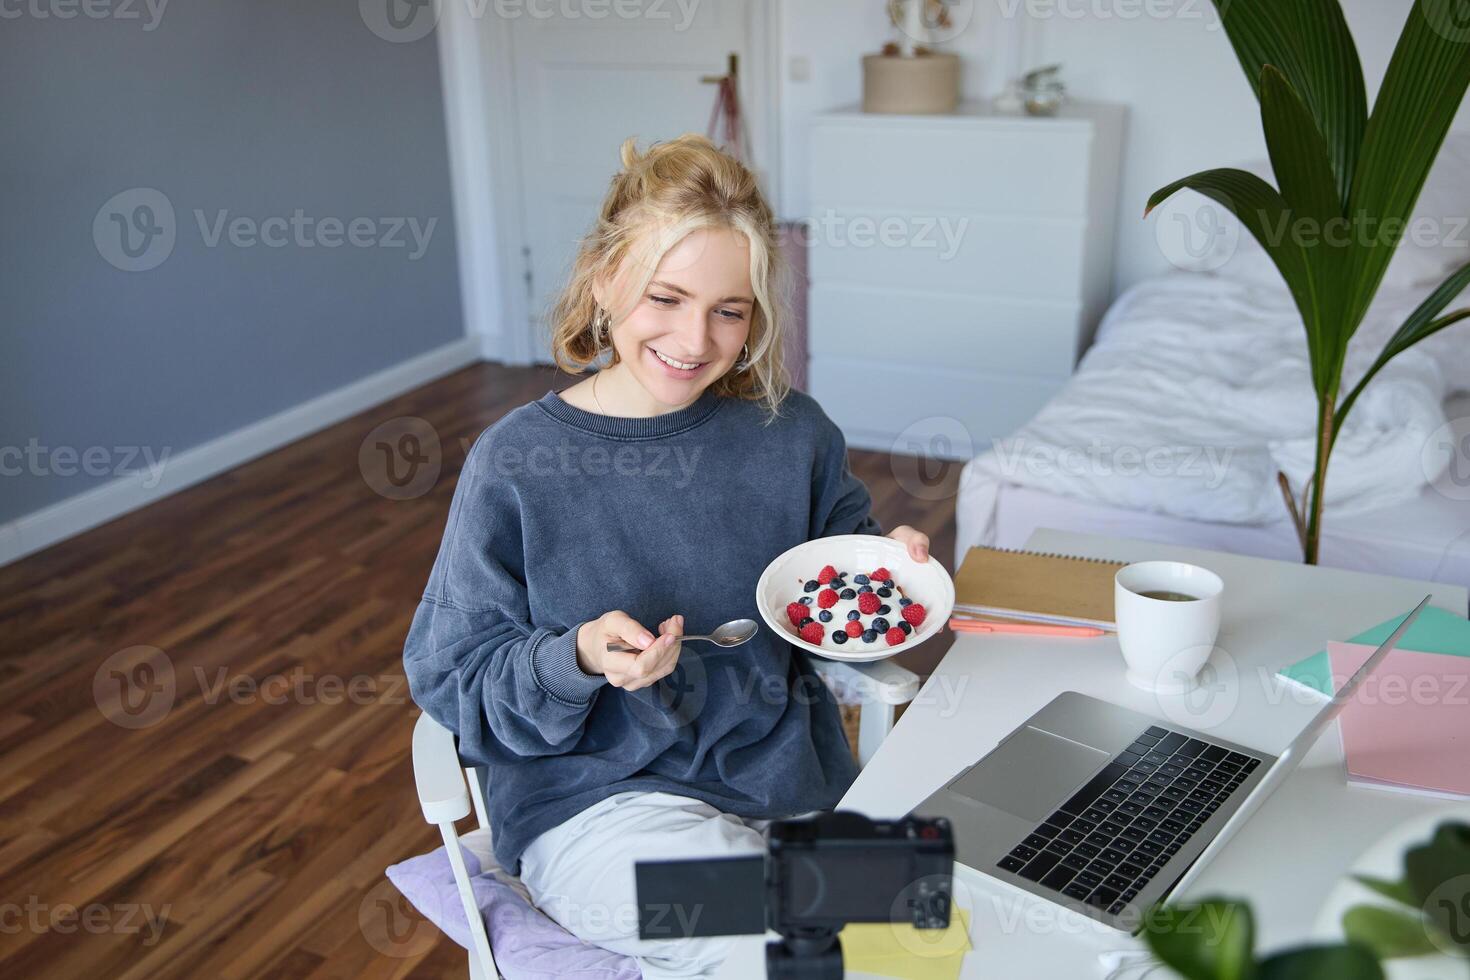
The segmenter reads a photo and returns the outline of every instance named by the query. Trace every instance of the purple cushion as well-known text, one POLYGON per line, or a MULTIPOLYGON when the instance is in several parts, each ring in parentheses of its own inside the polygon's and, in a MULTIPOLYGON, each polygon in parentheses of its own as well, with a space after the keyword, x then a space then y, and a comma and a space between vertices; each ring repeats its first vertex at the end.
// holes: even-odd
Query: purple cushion
MULTIPOLYGON (((508 980, 557 980, 570 977, 579 980, 641 980, 641 971, 635 959, 579 940, 528 902, 518 891, 482 869, 480 860, 469 850, 461 846, 477 905, 484 920, 497 966, 508 980)), ((391 866, 385 874, 415 908, 460 946, 470 948, 469 927, 444 847, 391 866)))

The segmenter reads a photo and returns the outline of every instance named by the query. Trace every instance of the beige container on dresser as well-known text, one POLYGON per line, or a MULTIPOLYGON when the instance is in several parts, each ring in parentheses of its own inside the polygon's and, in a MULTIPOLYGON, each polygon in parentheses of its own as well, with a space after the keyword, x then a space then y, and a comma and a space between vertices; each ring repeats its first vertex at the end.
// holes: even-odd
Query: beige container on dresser
POLYGON ((1111 297, 1115 219, 1124 109, 1119 105, 1071 103, 1047 119, 996 114, 988 105, 966 101, 951 115, 873 115, 855 107, 817 114, 810 137, 809 388, 855 447, 966 458, 1027 421, 1069 378, 1111 297))
POLYGON ((953 53, 930 53, 911 57, 870 54, 863 57, 863 111, 867 113, 894 114, 929 114, 954 112, 958 104, 960 88, 960 58, 953 53))

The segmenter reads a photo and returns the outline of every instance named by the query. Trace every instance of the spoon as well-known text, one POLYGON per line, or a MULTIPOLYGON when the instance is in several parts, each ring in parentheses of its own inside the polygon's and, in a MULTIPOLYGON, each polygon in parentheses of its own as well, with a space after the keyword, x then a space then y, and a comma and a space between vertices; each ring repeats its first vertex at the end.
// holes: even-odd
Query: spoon
MULTIPOLYGON (((738 619, 721 625, 710 635, 688 635, 679 637, 680 642, 697 641, 706 641, 725 648, 741 645, 754 636, 758 628, 756 622, 750 619, 738 619)), ((623 644, 609 643, 606 650, 613 652, 638 653, 642 651, 637 648, 623 644)))

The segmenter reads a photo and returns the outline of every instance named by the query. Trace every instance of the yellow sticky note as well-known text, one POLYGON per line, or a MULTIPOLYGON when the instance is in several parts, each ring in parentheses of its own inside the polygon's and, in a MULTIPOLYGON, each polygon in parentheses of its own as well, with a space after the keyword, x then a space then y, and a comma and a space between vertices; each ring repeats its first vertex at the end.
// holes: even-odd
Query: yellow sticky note
POLYGON ((957 906, 952 909, 949 926, 942 930, 919 930, 908 924, 890 923, 861 923, 847 925, 840 934, 845 969, 909 980, 954 980, 959 974, 965 952, 971 949, 968 911, 957 906))

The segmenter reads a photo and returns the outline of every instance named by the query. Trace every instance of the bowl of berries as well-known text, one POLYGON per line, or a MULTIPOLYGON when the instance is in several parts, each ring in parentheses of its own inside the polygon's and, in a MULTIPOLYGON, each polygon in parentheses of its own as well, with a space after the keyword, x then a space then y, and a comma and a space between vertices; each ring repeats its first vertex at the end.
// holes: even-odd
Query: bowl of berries
POLYGON ((768 626, 803 649, 832 660, 862 662, 885 659, 925 641, 943 629, 952 612, 955 599, 953 580, 936 558, 920 564, 909 557, 905 545, 886 537, 854 534, 820 538, 791 548, 769 564, 757 584, 757 604, 768 626))

